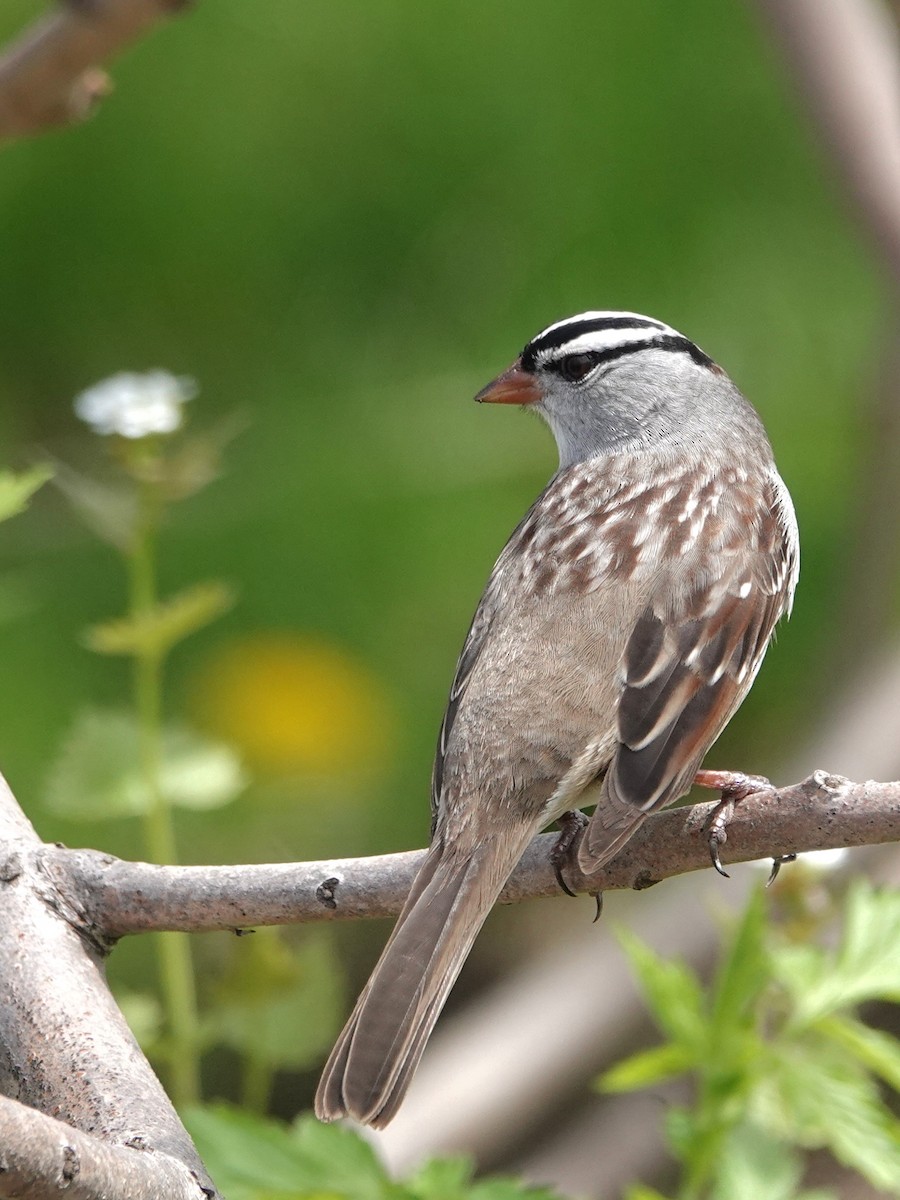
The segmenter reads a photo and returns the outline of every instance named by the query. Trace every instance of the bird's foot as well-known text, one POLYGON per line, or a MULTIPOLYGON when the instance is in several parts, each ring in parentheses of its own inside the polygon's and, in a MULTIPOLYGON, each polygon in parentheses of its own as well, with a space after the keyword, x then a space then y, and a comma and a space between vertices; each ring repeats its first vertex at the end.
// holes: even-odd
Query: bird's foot
MULTIPOLYGON (((577 895, 563 879, 563 868, 572 864, 577 857, 578 850, 584 830, 588 828, 589 820, 579 809, 573 809, 556 818, 559 829, 559 835, 550 853, 550 859, 560 890, 569 896, 577 895)), ((604 909, 604 894, 595 891, 594 898, 596 909, 593 922, 600 920, 600 914, 604 909)))
POLYGON ((565 867, 571 865, 582 835, 589 822, 588 817, 579 810, 571 810, 561 814, 557 819, 560 832, 557 840, 550 852, 550 859, 558 885, 563 892, 570 896, 574 897, 578 894, 571 889, 565 881, 562 872, 565 867))
MULTIPOLYGON (((727 827, 733 815, 736 804, 756 793, 774 790, 771 782, 765 777, 737 772, 705 770, 696 773, 694 782, 699 786, 720 791, 721 797, 711 815, 706 827, 707 838, 712 865, 723 877, 729 877, 721 862, 720 849, 727 840, 727 827)), ((789 855, 775 862, 769 883, 774 880, 782 861, 788 861, 789 855)))
MULTIPOLYGON (((584 831, 589 823, 589 818, 580 810, 570 810, 557 818, 560 834, 550 853, 550 859, 558 885, 563 892, 572 897, 578 895, 566 883, 562 873, 564 868, 571 865, 577 854, 577 849, 584 831)), ((599 892, 594 894, 596 909, 594 923, 598 920, 602 912, 603 894, 599 892)))

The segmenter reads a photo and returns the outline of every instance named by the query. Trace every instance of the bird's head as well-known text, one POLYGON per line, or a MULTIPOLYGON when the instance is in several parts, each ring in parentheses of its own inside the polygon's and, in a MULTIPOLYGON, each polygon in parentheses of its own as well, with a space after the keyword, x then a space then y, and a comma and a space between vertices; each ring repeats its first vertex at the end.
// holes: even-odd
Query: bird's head
POLYGON ((546 419, 557 441, 562 467, 603 454, 696 442, 708 434, 727 435, 735 421, 758 425, 754 414, 722 369, 690 340, 663 322, 631 312, 589 311, 552 324, 532 338, 512 365, 475 396, 479 402, 516 404, 531 407, 546 419))

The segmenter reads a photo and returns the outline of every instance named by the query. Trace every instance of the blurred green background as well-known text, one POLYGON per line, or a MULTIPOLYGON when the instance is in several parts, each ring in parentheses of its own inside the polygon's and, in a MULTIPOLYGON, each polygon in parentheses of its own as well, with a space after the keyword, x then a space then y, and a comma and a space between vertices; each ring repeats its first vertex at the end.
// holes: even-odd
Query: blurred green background
MULTIPOLYGON (((202 391, 189 407, 196 430, 237 413, 245 427, 227 450, 223 478, 173 512, 162 543, 164 592, 213 576, 233 583, 240 598, 234 611, 180 649, 169 672, 167 711, 238 738, 255 778, 246 795, 215 817, 180 817, 185 861, 335 857, 425 844, 432 749, 456 655, 494 556, 556 464, 551 435, 514 411, 477 409, 470 397, 549 321, 588 308, 633 308, 673 323, 722 363, 762 413, 797 506, 805 554, 796 610, 742 712, 709 761, 771 772, 818 716, 822 660, 843 595, 834 563, 854 533, 851 493, 868 435, 861 417, 874 384, 883 322, 882 286, 794 99, 791 83, 747 5, 714 0, 522 3, 433 0, 429 3, 207 0, 155 32, 112 67, 117 89, 87 126, 7 146, 0 161, 0 422, 4 465, 20 467, 49 455, 92 472, 105 449, 72 415, 73 395, 109 373, 158 367, 195 377, 202 391)), ((124 702, 126 665, 90 654, 78 641, 85 626, 124 609, 122 563, 79 522, 58 493, 46 488, 27 515, 1 528, 3 580, 0 590, 0 765, 43 836, 132 856, 142 853, 133 821, 64 822, 45 809, 47 774, 79 709, 124 702)), ((341 933, 351 975, 364 972, 383 933, 371 927, 341 933)), ((7 39, 43 6, 7 0, 0 32, 7 39)), ((129 948, 118 970, 142 973, 138 953, 129 948)))

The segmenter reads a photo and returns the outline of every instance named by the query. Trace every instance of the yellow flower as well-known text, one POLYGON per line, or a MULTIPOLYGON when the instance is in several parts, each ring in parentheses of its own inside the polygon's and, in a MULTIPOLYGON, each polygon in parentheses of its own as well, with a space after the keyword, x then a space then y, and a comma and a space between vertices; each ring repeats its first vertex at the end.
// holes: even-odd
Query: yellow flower
POLYGON ((273 773, 308 773, 326 776, 377 772, 389 760, 393 747, 393 722, 390 701, 376 677, 341 647, 313 635, 269 632, 244 637, 223 646, 198 676, 194 692, 198 718, 212 732, 236 746, 251 766, 273 773))

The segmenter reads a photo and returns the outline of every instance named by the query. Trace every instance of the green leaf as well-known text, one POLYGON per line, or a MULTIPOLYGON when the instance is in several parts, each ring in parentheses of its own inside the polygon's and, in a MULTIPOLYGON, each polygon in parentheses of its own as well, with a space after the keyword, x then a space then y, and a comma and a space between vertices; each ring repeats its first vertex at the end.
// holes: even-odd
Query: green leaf
POLYGON ((472 1172, 472 1164, 469 1159, 462 1157, 435 1159, 425 1164, 417 1170, 409 1180, 407 1186, 417 1200, 455 1200, 466 1195, 472 1172))
POLYGON ((217 1001, 206 1027, 210 1037, 234 1048, 253 1061, 272 1068, 283 1066, 300 1069, 315 1065, 336 1036, 344 999, 341 974, 334 954, 329 930, 310 930, 298 946, 290 947, 279 929, 260 929, 251 937, 234 940, 231 967, 217 988, 217 1001))
POLYGON ((311 1185, 321 1190, 335 1191, 356 1200, 378 1200, 387 1194, 390 1185, 372 1146, 351 1130, 338 1125, 324 1125, 311 1116, 301 1116, 292 1127, 292 1137, 302 1158, 307 1186, 311 1185))
MULTIPOLYGON (((46 798, 48 807, 57 814, 87 820, 143 815, 154 801, 141 770, 140 732, 133 716, 114 710, 87 710, 78 716, 48 776, 46 798)), ((200 810, 218 808, 232 801, 246 786, 247 780, 239 760, 231 747, 211 741, 179 725, 164 729, 161 747, 160 786, 165 801, 174 806, 200 810)))
POLYGON ((641 1183, 637 1183, 628 1187, 624 1193, 623 1200, 667 1200, 669 1199, 655 1189, 641 1183))
POLYGON ((695 1144, 697 1133, 697 1124, 693 1111, 681 1105, 672 1105, 666 1110, 664 1118, 664 1126, 667 1140, 674 1154, 680 1161, 685 1162, 687 1156, 695 1144))
POLYGON ((734 932, 718 969, 712 991, 711 1028, 713 1046, 722 1054, 724 1041, 756 1022, 752 1007, 769 981, 768 957, 764 945, 766 929, 766 915, 763 890, 759 887, 751 896, 741 920, 734 932))
POLYGON ((232 1200, 559 1200, 557 1192, 544 1188, 534 1188, 504 1177, 486 1178, 470 1184, 471 1166, 466 1159, 442 1159, 418 1169, 407 1185, 391 1182, 371 1146, 356 1133, 341 1126, 323 1124, 304 1114, 291 1127, 220 1104, 190 1109, 182 1116, 199 1152, 223 1192, 232 1200))
POLYGON ((798 1154, 784 1141, 753 1124, 746 1122, 740 1124, 730 1132, 716 1164, 712 1200, 793 1200, 796 1188, 803 1174, 803 1165, 798 1154))
POLYGON ((693 1057, 681 1046, 669 1043, 636 1054, 616 1064, 600 1076, 596 1085, 599 1090, 606 1092, 626 1092, 658 1084, 682 1074, 694 1065, 693 1057))
POLYGON ((84 634, 83 641, 88 648, 99 653, 140 657, 154 656, 161 657, 169 652, 175 645, 228 611, 234 605, 233 591, 221 582, 212 581, 196 585, 168 600, 157 603, 153 609, 141 615, 118 618, 90 627, 84 634))
POLYGON ((0 470, 0 521, 10 518, 25 510, 32 495, 55 474, 53 469, 44 464, 19 473, 8 470, 0 470))
POLYGON ((645 999, 659 1028, 690 1056, 701 1057, 708 1041, 704 996, 696 975, 684 964, 675 960, 664 960, 638 938, 624 929, 617 929, 616 935, 637 975, 645 999))
POLYGON ((294 1131, 272 1120, 263 1119, 225 1105, 212 1105, 207 1107, 190 1109, 181 1115, 201 1156, 223 1192, 232 1200, 302 1200, 325 1195, 342 1196, 338 1189, 320 1187, 320 1172, 308 1163, 294 1131))
MULTIPOLYGON (((558 1191, 543 1187, 533 1187, 511 1177, 492 1177, 478 1181, 461 1193, 461 1200, 524 1200, 561 1200, 558 1191)), ((435 1193, 432 1200, 445 1200, 441 1193, 435 1193)))
POLYGON ((821 1038, 809 1038, 802 1044, 781 1043, 779 1054, 771 1056, 767 1084, 777 1092, 779 1104, 770 1114, 771 1129, 779 1136, 789 1137, 808 1147, 827 1147, 839 1161, 863 1175, 876 1187, 895 1194, 900 1193, 900 1125, 882 1102, 875 1082, 853 1058, 821 1038))
POLYGON ((880 1077, 896 1091, 900 1092, 900 1046, 895 1036, 870 1027, 853 1017, 832 1015, 817 1022, 814 1028, 816 1032, 832 1040, 848 1051, 861 1064, 880 1077))
POLYGON ((874 999, 900 1000, 900 891, 875 889, 861 879, 848 892, 843 932, 837 953, 831 954, 808 947, 783 948, 777 952, 774 959, 778 977, 793 996, 795 1008, 792 1024, 796 1027, 808 1024, 836 1010, 874 999))

